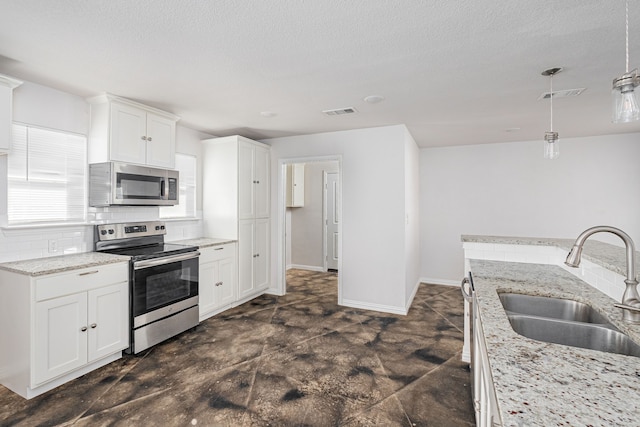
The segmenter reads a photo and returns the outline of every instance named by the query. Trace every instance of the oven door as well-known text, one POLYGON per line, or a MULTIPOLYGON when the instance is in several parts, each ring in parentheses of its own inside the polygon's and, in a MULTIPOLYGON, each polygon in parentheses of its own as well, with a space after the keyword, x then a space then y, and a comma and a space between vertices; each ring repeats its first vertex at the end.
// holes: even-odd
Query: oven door
POLYGON ((198 304, 199 252, 195 251, 171 256, 134 262, 133 266, 132 291, 132 307, 133 327, 136 328, 198 304))

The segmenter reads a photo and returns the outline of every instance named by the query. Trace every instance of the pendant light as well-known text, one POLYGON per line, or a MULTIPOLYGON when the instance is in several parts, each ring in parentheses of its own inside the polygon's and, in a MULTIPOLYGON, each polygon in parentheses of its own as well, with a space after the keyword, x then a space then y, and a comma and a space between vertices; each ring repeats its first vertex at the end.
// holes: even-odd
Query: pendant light
POLYGON ((552 81, 554 75, 560 72, 563 68, 558 67, 554 68, 548 69, 540 73, 544 76, 550 76, 550 89, 549 93, 550 107, 550 131, 544 133, 544 158, 553 160, 559 157, 559 151, 558 132, 553 132, 553 86, 552 81))
POLYGON ((613 80, 612 97, 613 95, 613 114, 612 121, 615 123, 625 123, 640 120, 640 108, 635 93, 635 88, 640 85, 640 77, 637 68, 629 72, 629 25, 628 0, 625 0, 625 28, 626 72, 621 76, 613 80))

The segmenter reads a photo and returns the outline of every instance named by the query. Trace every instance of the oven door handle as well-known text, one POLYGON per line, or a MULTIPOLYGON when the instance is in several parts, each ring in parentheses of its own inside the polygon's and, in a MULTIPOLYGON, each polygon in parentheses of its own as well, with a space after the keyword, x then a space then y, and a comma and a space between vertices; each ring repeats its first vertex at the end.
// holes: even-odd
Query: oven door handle
POLYGON ((180 254, 172 256, 139 261, 135 262, 133 266, 135 270, 147 268, 171 263, 176 262, 197 258, 200 256, 200 252, 196 251, 197 252, 190 252, 186 254, 180 254))

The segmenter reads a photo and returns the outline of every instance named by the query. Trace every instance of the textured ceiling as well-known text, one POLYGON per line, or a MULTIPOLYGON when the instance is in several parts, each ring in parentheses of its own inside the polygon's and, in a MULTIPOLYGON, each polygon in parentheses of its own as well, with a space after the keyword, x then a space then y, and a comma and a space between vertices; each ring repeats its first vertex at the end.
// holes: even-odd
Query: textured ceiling
MULTIPOLYGON (((640 131, 640 124, 610 124, 611 80, 625 71, 623 0, 514 0, 498 2, 491 0, 134 0, 2 0, 0 18, 0 72, 86 97, 105 91, 165 109, 182 117, 182 124, 215 135, 241 134, 255 139, 404 123, 421 147, 541 139, 549 127, 549 101, 538 101, 538 96, 549 89, 549 80, 539 74, 545 69, 561 65, 565 70, 554 78, 554 89, 588 88, 580 97, 554 100, 554 126, 561 138, 640 131), (353 115, 325 116, 322 110, 353 106, 359 111, 353 115), (362 100, 368 95, 384 95, 385 102, 370 105, 362 100), (275 117, 262 117, 263 110, 276 113, 275 117)), ((630 32, 631 68, 640 63, 640 3, 630 1, 630 32)))

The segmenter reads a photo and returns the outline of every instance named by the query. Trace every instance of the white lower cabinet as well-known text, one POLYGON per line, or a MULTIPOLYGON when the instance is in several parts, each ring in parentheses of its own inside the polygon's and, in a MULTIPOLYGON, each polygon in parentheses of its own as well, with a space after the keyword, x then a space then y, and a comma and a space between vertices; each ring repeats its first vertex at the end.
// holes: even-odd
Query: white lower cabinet
POLYGON ((0 341, 3 349, 0 356, 0 379, 3 385, 26 398, 34 397, 121 357, 123 349, 129 347, 129 309, 128 262, 119 263, 35 277, 0 270, 0 288, 5 304, 0 314, 1 325, 13 326, 0 328, 0 341))
POLYGON ((267 217, 253 220, 243 220, 239 221, 238 234, 238 246, 239 282, 238 286, 239 292, 238 298, 241 299, 253 296, 267 289, 269 285, 269 227, 270 221, 267 217))
POLYGON ((201 321, 214 315, 233 305, 237 299, 237 281, 236 244, 234 243, 225 244, 206 248, 200 248, 199 271, 199 317, 201 321))
POLYGON ((35 330, 36 338, 34 342, 35 356, 34 376, 33 380, 34 384, 41 384, 51 379, 127 347, 128 343, 128 283, 121 283, 93 290, 35 303, 35 330))
POLYGON ((484 334, 480 317, 477 308, 477 302, 474 295, 473 312, 473 338, 472 361, 473 383, 473 402, 476 418, 476 425, 479 427, 485 427, 502 426, 497 399, 495 393, 487 351, 484 339, 484 334))

